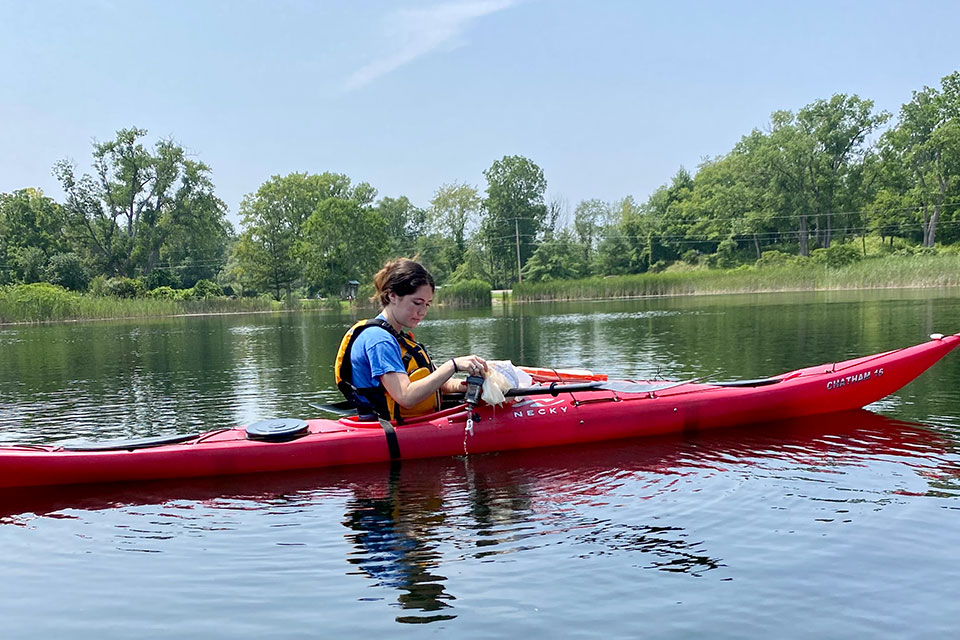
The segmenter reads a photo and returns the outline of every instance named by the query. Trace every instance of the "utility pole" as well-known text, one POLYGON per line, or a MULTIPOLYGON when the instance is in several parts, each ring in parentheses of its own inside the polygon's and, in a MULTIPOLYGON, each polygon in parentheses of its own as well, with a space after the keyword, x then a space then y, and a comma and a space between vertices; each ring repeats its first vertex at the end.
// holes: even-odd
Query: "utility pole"
POLYGON ((518 227, 518 218, 515 218, 515 230, 516 250, 517 260, 518 282, 522 283, 521 265, 520 256, 519 234, 518 227))

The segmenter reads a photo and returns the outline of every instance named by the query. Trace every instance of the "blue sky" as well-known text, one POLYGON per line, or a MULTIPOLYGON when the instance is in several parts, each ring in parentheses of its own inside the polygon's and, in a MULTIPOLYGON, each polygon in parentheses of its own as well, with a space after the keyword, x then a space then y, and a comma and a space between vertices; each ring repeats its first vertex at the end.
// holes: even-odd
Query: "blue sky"
POLYGON ((0 193, 34 185, 57 199, 63 196, 50 172, 54 162, 65 157, 89 172, 91 141, 110 139, 118 128, 137 126, 150 130, 150 141, 171 136, 213 168, 213 178, 235 221, 240 200, 273 174, 334 171, 374 185, 380 196, 405 196, 425 207, 439 185, 456 181, 486 187, 482 171, 504 155, 524 154, 545 170, 549 198, 563 198, 571 211, 581 199, 615 200, 630 194, 642 202, 682 165, 693 171, 702 158, 724 154, 749 130, 765 126, 774 109, 794 109, 836 93, 855 93, 894 113, 917 90, 960 68, 960 3, 944 1, 667 2, 514 0, 325 2, 300 0, 30 1, 0 0, 0 193))

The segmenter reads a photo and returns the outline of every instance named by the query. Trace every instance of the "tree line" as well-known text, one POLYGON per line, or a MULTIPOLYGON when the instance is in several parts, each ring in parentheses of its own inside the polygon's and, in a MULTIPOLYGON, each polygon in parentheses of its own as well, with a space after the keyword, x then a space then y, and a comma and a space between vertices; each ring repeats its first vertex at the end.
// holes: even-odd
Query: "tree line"
POLYGON ((207 279, 238 295, 338 296, 350 281, 366 283, 386 258, 417 255, 442 284, 479 280, 504 288, 520 280, 538 281, 659 271, 678 263, 720 268, 808 259, 854 260, 866 252, 867 238, 882 252, 935 251, 960 239, 960 71, 942 78, 940 86, 916 91, 895 117, 856 95, 838 94, 792 111, 774 111, 767 126, 747 133, 727 154, 704 160, 693 174, 683 168, 640 204, 629 196, 615 202, 584 200, 569 211, 563 199, 546 200, 547 181, 541 168, 524 156, 504 156, 484 171, 485 189, 459 182, 439 186, 426 206, 417 206, 406 197, 379 197, 375 187, 335 172, 274 175, 241 201, 239 231, 228 222, 226 205, 216 196, 210 168, 172 140, 146 144, 147 131, 135 128, 118 131, 114 140, 93 144, 92 173, 82 173, 65 160, 53 166, 66 198, 59 203, 30 187, 0 196, 0 284, 48 281, 72 289, 125 289, 117 284, 134 282, 143 291, 160 287, 185 288, 207 279))

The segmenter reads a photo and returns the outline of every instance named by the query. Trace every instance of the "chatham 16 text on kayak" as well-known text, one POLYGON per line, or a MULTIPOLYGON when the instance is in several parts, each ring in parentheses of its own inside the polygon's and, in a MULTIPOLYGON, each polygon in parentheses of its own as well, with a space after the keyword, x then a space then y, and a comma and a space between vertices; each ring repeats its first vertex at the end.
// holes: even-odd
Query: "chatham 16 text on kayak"
POLYGON ((844 386, 882 376, 884 372, 883 368, 877 368, 877 369, 847 376, 828 381, 826 386, 827 390, 837 389, 844 386))

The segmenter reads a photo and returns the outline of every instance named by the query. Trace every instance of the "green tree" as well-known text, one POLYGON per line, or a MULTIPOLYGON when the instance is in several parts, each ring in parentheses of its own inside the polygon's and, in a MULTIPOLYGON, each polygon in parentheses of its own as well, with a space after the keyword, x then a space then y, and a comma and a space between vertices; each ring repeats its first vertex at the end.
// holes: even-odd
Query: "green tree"
POLYGON ((547 211, 544 202, 546 183, 542 170, 533 162, 523 156, 505 156, 484 172, 488 185, 484 202, 484 215, 481 228, 489 253, 495 284, 506 284, 520 277, 517 271, 532 256, 545 224, 547 211))
MULTIPOLYGON (((478 191, 474 186, 458 183, 443 184, 437 189, 431 201, 428 216, 428 226, 431 232, 419 240, 417 252, 425 267, 429 262, 428 267, 439 282, 443 281, 463 264, 468 250, 470 228, 476 226, 482 204, 478 191)), ((474 243, 473 247, 476 251, 479 247, 474 243)))
POLYGON ((493 280, 487 268, 488 262, 479 247, 475 245, 470 245, 466 250, 460 263, 449 277, 447 282, 454 283, 458 283, 473 280, 478 280, 489 283, 493 280))
POLYGON ((574 212, 573 231, 577 242, 580 246, 583 253, 583 263, 588 266, 592 264, 600 237, 600 231, 608 222, 611 214, 609 204, 598 199, 580 201, 574 212))
POLYGON ((698 168, 689 195, 674 206, 680 213, 679 217, 687 222, 674 232, 684 235, 682 255, 704 255, 716 252, 724 245, 728 261, 740 249, 751 245, 756 259, 760 258, 763 245, 770 241, 776 230, 772 222, 772 213, 763 196, 763 184, 758 184, 751 156, 737 147, 725 156, 704 161, 698 168))
POLYGON ((464 253, 459 251, 454 240, 445 234, 433 232, 422 235, 416 239, 416 247, 413 253, 421 264, 432 274, 437 284, 443 284, 464 260, 464 253))
POLYGON ((807 135, 811 136, 815 142, 815 155, 809 159, 810 182, 821 219, 818 230, 821 246, 829 248, 837 225, 859 208, 857 198, 860 174, 864 159, 869 150, 868 137, 890 118, 890 114, 886 112, 875 113, 873 100, 862 99, 855 95, 836 94, 829 100, 818 100, 800 110, 797 115, 797 121, 807 135))
POLYGON ((611 213, 612 221, 600 231, 601 238, 597 250, 596 269, 598 273, 608 275, 619 275, 644 272, 649 268, 649 243, 650 231, 653 225, 651 217, 630 195, 615 204, 611 213))
POLYGON ((118 131, 115 140, 103 143, 94 143, 93 162, 95 177, 85 174, 78 177, 74 165, 60 160, 53 169, 67 195, 65 207, 73 239, 100 271, 107 274, 133 276, 137 271, 147 274, 160 263, 161 255, 171 238, 178 233, 196 235, 213 227, 226 227, 226 205, 215 196, 209 166, 189 158, 183 148, 171 140, 158 140, 151 153, 140 141, 147 135, 147 130, 132 128, 118 131))
POLYGON ((247 195, 240 206, 241 222, 244 229, 233 249, 238 271, 248 278, 251 286, 271 291, 277 300, 282 299, 284 290, 289 294, 293 285, 301 276, 302 268, 294 252, 296 234, 278 209, 260 204, 253 196, 247 195))
POLYGON ((896 148, 892 129, 881 135, 878 145, 876 180, 868 203, 863 207, 867 218, 866 225, 871 233, 879 235, 883 244, 888 237, 891 248, 895 238, 914 239, 918 242, 922 242, 922 233, 917 222, 917 212, 921 209, 914 190, 915 183, 913 169, 903 161, 901 150, 896 148))
POLYGON ((285 176, 274 176, 260 186, 256 193, 245 196, 240 208, 242 232, 234 248, 236 264, 233 268, 235 274, 242 273, 247 285, 263 290, 271 291, 277 300, 292 294, 292 290, 303 278, 302 244, 306 237, 305 225, 324 201, 331 199, 354 199, 367 204, 375 197, 375 191, 364 182, 352 188, 350 178, 346 175, 327 172, 322 174, 292 173, 285 176))
POLYGON ((59 205, 36 189, 21 189, 11 194, 0 194, 0 284, 16 280, 28 283, 42 281, 47 259, 62 247, 63 216, 59 205))
MULTIPOLYGON (((159 246, 155 257, 151 259, 149 267, 143 270, 147 274, 160 267, 171 270, 184 288, 191 288, 201 279, 213 280, 226 264, 234 229, 224 215, 225 205, 213 195, 211 182, 208 189, 197 189, 193 195, 181 201, 182 210, 166 218, 162 223, 165 227, 162 231, 164 242, 159 246)), ((193 168, 187 168, 187 174, 193 173, 193 168)), ((199 180, 203 180, 202 176, 195 176, 199 180)), ((188 176, 192 182, 194 176, 188 176)))
POLYGON ((47 256, 67 248, 63 236, 64 212, 61 206, 52 199, 47 197, 39 189, 27 188, 8 194, 0 194, 0 244, 8 249, 16 247, 37 247, 47 256))
POLYGON ((21 282, 26 283, 35 283, 43 280, 48 259, 41 248, 34 246, 15 247, 10 253, 10 260, 13 271, 14 277, 21 282))
POLYGON ((165 269, 157 268, 144 278, 144 286, 148 291, 162 287, 166 287, 174 289, 182 287, 182 282, 175 272, 165 269))
POLYGON ((274 259, 270 249, 255 232, 246 229, 238 238, 231 251, 223 277, 230 283, 238 286, 242 296, 245 291, 251 290, 259 292, 270 291, 277 300, 282 299, 282 290, 299 275, 299 269, 289 276, 283 272, 274 274, 273 269, 283 269, 287 263, 283 261, 274 259))
POLYGON ((826 249, 832 240, 836 223, 843 212, 852 210, 859 181, 858 170, 868 150, 867 138, 890 117, 886 112, 874 113, 873 102, 854 95, 836 94, 829 100, 818 100, 800 109, 796 115, 788 111, 778 111, 771 115, 772 130, 764 146, 765 158, 775 174, 770 186, 781 191, 780 203, 785 213, 796 218, 801 255, 809 255, 810 222, 814 225, 813 232, 819 244, 826 249))
POLYGON ((811 200, 808 174, 803 160, 812 154, 812 140, 803 134, 793 123, 794 115, 788 111, 776 111, 771 116, 771 132, 767 135, 757 130, 742 138, 736 149, 750 158, 750 164, 761 181, 761 187, 767 195, 767 202, 777 223, 777 231, 783 236, 795 237, 800 255, 807 256, 809 251, 811 221, 815 208, 811 200))
POLYGON ((533 282, 540 282, 580 278, 588 275, 588 263, 584 257, 582 245, 575 239, 574 233, 567 229, 563 229, 552 238, 541 243, 524 266, 523 273, 526 279, 533 282))
POLYGON ((648 268, 659 262, 675 260, 688 250, 687 239, 689 230, 696 221, 696 212, 685 206, 685 202, 692 196, 694 185, 693 177, 684 167, 680 167, 672 179, 670 185, 665 185, 654 192, 650 197, 644 207, 647 213, 647 262, 648 268))
POLYGON ((61 206, 37 189, 27 188, 8 194, 0 194, 0 284, 14 278, 24 282, 36 282, 42 279, 47 262, 53 255, 69 250, 64 235, 64 212, 61 206))
POLYGON ((323 200, 304 225, 304 240, 298 244, 298 251, 303 261, 308 285, 311 289, 328 294, 338 294, 349 280, 364 282, 369 281, 382 264, 389 246, 387 223, 379 211, 369 205, 369 200, 362 196, 358 198, 335 197, 323 200))
POLYGON ((960 192, 960 90, 960 72, 955 72, 942 79, 942 90, 926 87, 914 93, 912 100, 902 106, 897 126, 886 134, 882 143, 889 157, 894 157, 906 170, 910 177, 909 189, 904 194, 917 203, 923 233, 922 242, 924 247, 934 247, 938 224, 944 212, 944 204, 960 192))
POLYGON ((398 198, 385 197, 377 202, 375 209, 384 220, 389 241, 389 254, 395 257, 412 257, 416 251, 417 240, 425 234, 427 225, 427 212, 413 205, 405 195, 398 198))
POLYGON ((466 251, 467 232, 478 216, 482 205, 482 201, 476 188, 469 185, 457 183, 444 184, 436 191, 431 201, 430 216, 430 228, 440 231, 452 239, 457 252, 461 255, 466 251))

